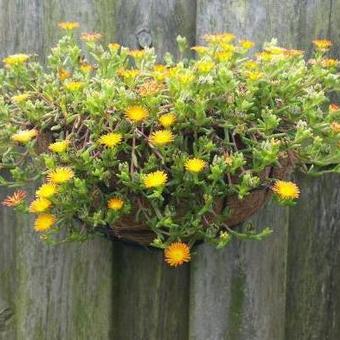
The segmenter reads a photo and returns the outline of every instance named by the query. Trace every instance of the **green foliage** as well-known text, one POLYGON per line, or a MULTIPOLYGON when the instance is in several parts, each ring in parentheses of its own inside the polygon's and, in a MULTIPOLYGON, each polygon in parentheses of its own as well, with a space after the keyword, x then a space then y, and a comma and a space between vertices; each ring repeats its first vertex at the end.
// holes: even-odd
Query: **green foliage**
MULTIPOLYGON (((308 169, 310 173, 339 172, 340 110, 336 105, 329 106, 328 95, 340 89, 336 61, 325 56, 327 48, 321 48, 317 43, 314 58, 306 62, 301 51, 280 48, 273 42, 266 44, 265 49, 254 57, 247 55, 253 43, 245 41, 234 42, 234 36, 227 34, 206 36, 207 46, 194 46, 198 58, 187 59, 187 40, 180 36, 177 40, 181 56, 177 61, 168 53, 165 58, 165 65, 157 65, 153 49, 136 51, 114 44, 102 47, 99 35, 83 34, 84 50, 79 46, 78 40, 71 29, 66 29, 66 34, 51 51, 46 67, 42 67, 32 56, 16 55, 4 59, 4 68, 0 70, 0 168, 10 169, 11 180, 0 177, 0 185, 18 187, 29 181, 44 179, 62 167, 70 172, 70 178, 61 183, 56 182, 56 192, 47 198, 52 205, 38 213, 49 213, 56 217, 55 226, 35 226, 51 244, 55 235, 60 233, 67 240, 83 240, 108 228, 114 229, 122 217, 131 214, 137 223, 144 222, 157 234, 153 245, 161 248, 172 241, 181 240, 192 243, 199 239, 210 241, 219 248, 228 244, 232 238, 260 240, 270 234, 270 230, 237 232, 223 222, 232 211, 218 207, 218 203, 232 196, 244 199, 255 189, 271 187, 276 179, 263 175, 293 153, 297 163, 308 169)), ((277 201, 281 203, 294 202, 281 197, 277 201)))

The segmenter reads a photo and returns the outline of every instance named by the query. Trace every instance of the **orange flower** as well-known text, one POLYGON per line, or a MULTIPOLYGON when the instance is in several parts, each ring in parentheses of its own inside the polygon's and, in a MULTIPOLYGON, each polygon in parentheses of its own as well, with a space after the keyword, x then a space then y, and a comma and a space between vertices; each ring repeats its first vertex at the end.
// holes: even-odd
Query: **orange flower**
POLYGON ((87 42, 94 42, 100 40, 102 38, 102 34, 100 33, 91 32, 87 33, 82 33, 81 38, 83 40, 87 42))
POLYGON ((162 85, 157 82, 158 81, 152 80, 147 80, 139 87, 138 92, 141 96, 150 96, 157 95, 162 89, 162 85))
POLYGON ((330 104, 329 107, 329 111, 331 112, 335 112, 339 110, 340 110, 340 106, 336 105, 338 104, 332 103, 334 104, 330 104))
POLYGON ((286 49, 288 50, 284 50, 284 55, 285 55, 289 57, 298 57, 303 55, 304 53, 305 52, 301 50, 291 49, 286 49))
POLYGON ((325 59, 321 61, 321 64, 322 66, 327 68, 328 67, 336 67, 338 64, 339 63, 338 60, 330 58, 326 59, 325 59))
POLYGON ((9 207, 13 207, 17 206, 22 203, 25 198, 27 195, 27 193, 25 191, 19 190, 8 196, 3 200, 2 205, 9 207))
POLYGON ((319 40, 314 40, 313 43, 317 49, 325 51, 329 49, 333 45, 331 41, 329 40, 321 39, 319 40))
POLYGON ((64 68, 60 68, 58 71, 58 78, 62 81, 71 77, 71 73, 65 69, 64 68))
POLYGON ((182 242, 176 242, 171 244, 165 249, 164 253, 165 257, 165 261, 171 266, 177 267, 178 266, 190 261, 191 260, 190 249, 188 245, 182 242))

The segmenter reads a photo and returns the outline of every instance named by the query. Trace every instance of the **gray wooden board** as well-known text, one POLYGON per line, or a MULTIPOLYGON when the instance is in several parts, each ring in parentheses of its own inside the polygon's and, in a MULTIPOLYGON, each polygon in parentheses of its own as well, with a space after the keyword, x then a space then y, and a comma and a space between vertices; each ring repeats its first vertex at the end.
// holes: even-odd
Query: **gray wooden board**
POLYGON ((302 189, 302 196, 296 207, 291 209, 290 218, 288 251, 287 294, 286 338, 291 340, 310 339, 336 340, 340 338, 340 211, 339 207, 340 197, 340 175, 335 175, 328 178, 324 176, 318 179, 299 176, 298 180, 302 189))
MULTIPOLYGON (((14 215, 7 209, 0 208, 0 217, 0 251, 2 255, 0 267, 0 339, 12 340, 107 339, 112 338, 115 313, 114 293, 116 285, 112 244, 105 240, 90 241, 85 243, 53 247, 49 247, 40 241, 32 229, 32 222, 27 217, 14 215)), ((0 0, 0 56, 18 52, 36 53, 43 56, 60 34, 56 28, 57 21, 74 19, 81 22, 85 31, 107 26, 107 33, 111 32, 109 23, 104 20, 110 20, 104 2, 78 1, 14 1, 0 0)), ((6 196, 7 192, 0 188, 1 197, 6 196)))
POLYGON ((191 270, 190 311, 190 339, 201 340, 245 340, 284 339, 285 303, 286 261, 288 230, 288 209, 270 204, 250 221, 259 228, 273 226, 274 233, 267 239, 261 242, 255 241, 233 241, 230 246, 222 250, 216 250, 208 245, 199 246, 191 270))

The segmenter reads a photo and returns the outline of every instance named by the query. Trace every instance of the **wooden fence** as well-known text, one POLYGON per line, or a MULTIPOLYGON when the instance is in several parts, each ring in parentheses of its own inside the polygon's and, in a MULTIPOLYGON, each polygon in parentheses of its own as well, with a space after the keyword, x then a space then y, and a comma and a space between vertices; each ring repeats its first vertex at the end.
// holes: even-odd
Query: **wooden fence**
MULTIPOLYGON (((252 220, 260 226, 273 225, 275 233, 264 242, 235 242, 225 250, 217 251, 206 245, 197 246, 192 264, 174 270, 164 266, 161 252, 102 240, 91 241, 86 243, 52 247, 45 246, 32 231, 31 221, 0 207, 0 340, 168 340, 333 340, 340 339, 340 176, 308 178, 298 174, 297 178, 302 190, 302 197, 297 206, 291 209, 275 207, 270 204, 252 220)), ((0 56, 15 52, 34 52, 45 55, 58 36, 56 25, 57 21, 74 20, 79 21, 84 31, 99 31, 105 34, 106 42, 117 41, 131 47, 154 46, 160 54, 175 50, 175 37, 179 34, 188 37, 190 43, 199 42, 202 34, 209 32, 232 31, 240 37, 253 39, 259 44, 275 36, 285 46, 310 50, 313 37, 331 38, 336 44, 335 54, 339 54, 340 40, 340 0, 77 0, 0 0, 0 56)), ((6 194, 5 189, 0 189, 0 201, 6 194)))

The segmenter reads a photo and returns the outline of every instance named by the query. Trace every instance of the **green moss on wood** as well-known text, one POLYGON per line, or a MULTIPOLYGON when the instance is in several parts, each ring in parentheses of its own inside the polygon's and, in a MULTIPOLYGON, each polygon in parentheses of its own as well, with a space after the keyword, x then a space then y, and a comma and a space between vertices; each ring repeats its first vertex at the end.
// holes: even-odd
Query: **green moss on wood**
POLYGON ((245 299, 245 275, 240 269, 235 275, 232 279, 231 283, 230 292, 231 296, 230 297, 230 305, 228 319, 229 328, 228 331, 228 335, 225 339, 232 340, 239 340, 242 332, 241 333, 243 311, 245 299))

